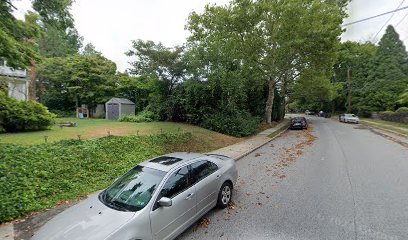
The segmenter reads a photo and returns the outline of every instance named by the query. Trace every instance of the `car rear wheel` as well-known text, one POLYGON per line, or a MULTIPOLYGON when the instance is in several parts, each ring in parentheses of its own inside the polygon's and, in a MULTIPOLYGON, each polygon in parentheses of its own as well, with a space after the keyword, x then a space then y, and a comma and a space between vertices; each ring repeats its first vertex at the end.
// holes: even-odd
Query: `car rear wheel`
POLYGON ((226 208, 230 202, 231 201, 232 193, 232 186, 229 182, 225 182, 222 186, 220 190, 218 195, 217 206, 222 209, 226 208))

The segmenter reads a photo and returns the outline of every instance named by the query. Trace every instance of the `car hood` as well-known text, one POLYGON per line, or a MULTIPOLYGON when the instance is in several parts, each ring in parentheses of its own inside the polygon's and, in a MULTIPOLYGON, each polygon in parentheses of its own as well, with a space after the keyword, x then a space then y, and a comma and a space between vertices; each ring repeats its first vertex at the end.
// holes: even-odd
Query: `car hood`
POLYGON ((47 223, 33 236, 32 240, 81 240, 104 239, 127 222, 134 216, 135 212, 124 212, 112 209, 104 205, 98 198, 98 194, 94 194, 85 200, 57 215, 47 223))

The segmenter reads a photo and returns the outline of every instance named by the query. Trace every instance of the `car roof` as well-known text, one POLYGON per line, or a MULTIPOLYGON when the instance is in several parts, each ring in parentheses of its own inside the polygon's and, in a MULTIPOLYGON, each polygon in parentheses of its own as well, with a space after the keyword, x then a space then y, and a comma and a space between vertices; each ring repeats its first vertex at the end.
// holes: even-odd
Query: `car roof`
POLYGON ((168 154, 157 157, 146 161, 139 164, 139 165, 159 170, 167 172, 169 172, 171 169, 184 164, 186 162, 193 159, 205 157, 208 155, 203 154, 187 152, 176 152, 174 153, 168 154))

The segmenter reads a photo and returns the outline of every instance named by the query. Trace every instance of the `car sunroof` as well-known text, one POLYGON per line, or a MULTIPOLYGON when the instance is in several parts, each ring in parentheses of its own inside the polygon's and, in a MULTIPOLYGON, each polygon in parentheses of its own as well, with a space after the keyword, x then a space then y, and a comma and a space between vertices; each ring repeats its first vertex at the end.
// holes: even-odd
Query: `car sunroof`
POLYGON ((157 163, 165 165, 171 165, 178 162, 182 160, 181 158, 172 157, 166 156, 162 156, 151 160, 150 162, 157 163))

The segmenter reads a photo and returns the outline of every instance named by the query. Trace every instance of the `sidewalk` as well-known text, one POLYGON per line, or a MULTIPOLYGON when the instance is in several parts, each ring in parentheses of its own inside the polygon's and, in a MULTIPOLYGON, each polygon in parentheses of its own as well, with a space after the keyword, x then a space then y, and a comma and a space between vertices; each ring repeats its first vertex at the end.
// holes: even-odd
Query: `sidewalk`
MULTIPOLYGON (((225 155, 232 158, 238 160, 271 141, 287 130, 289 125, 289 119, 285 119, 276 126, 259 133, 253 137, 246 140, 233 145, 216 150, 209 153, 225 155)), ((57 208, 48 210, 44 213, 37 214, 31 220, 27 220, 24 224, 29 225, 23 228, 32 229, 22 235, 29 235, 29 233, 38 228, 44 224, 51 218, 68 207, 60 206, 61 209, 57 208)), ((0 240, 14 240, 14 236, 19 236, 18 231, 18 226, 15 231, 13 223, 7 223, 0 225, 0 240)))
POLYGON ((214 154, 218 154, 227 156, 237 160, 245 156, 264 145, 271 141, 282 133, 288 129, 289 123, 289 119, 284 119, 281 123, 274 127, 266 130, 262 132, 247 140, 216 150, 210 153, 214 154))

